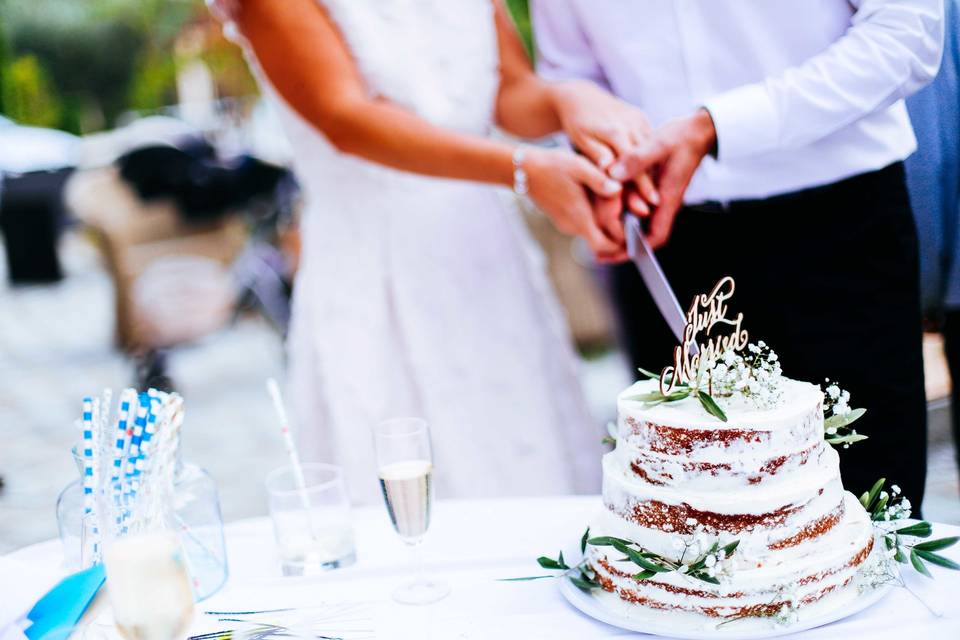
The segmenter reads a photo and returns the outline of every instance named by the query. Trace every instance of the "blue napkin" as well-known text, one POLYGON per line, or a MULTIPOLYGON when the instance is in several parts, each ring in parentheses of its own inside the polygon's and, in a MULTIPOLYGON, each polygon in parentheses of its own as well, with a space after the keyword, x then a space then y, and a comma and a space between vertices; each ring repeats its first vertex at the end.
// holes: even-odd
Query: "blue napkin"
POLYGON ((105 573, 102 563, 66 577, 38 601, 26 616, 33 623, 23 632, 29 640, 44 640, 65 639, 72 631, 105 581, 105 573))

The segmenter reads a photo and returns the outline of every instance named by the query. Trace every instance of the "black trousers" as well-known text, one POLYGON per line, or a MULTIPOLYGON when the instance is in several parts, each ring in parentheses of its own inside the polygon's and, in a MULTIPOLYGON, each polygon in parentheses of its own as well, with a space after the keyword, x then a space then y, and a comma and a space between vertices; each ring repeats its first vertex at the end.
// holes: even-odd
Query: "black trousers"
MULTIPOLYGON (((785 376, 820 384, 828 377, 851 393, 851 406, 868 409, 855 428, 870 439, 839 450, 844 487, 859 495, 881 476, 900 486, 919 514, 926 473, 926 410, 923 373, 917 239, 901 162, 882 169, 825 186, 761 200, 732 202, 722 211, 709 207, 687 207, 679 213, 670 243, 657 254, 684 310, 698 292, 706 292, 725 274, 736 278, 736 291, 728 306, 733 314, 742 310, 751 341, 764 340, 779 354, 785 376)), ((634 365, 657 371, 669 362, 675 341, 632 264, 615 266, 610 282, 618 313, 622 340, 634 365)))

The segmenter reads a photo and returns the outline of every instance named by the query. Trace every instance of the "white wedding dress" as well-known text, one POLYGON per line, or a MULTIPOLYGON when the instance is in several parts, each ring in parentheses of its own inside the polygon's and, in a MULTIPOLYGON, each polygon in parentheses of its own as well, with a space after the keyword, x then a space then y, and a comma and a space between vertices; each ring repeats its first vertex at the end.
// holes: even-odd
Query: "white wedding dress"
MULTIPOLYGON (((285 104, 259 73, 264 92, 275 102, 294 151, 294 165, 308 202, 302 225, 303 252, 295 286, 293 323, 289 340, 291 371, 290 392, 303 458, 343 464, 353 501, 368 502, 378 495, 371 429, 380 419, 407 415, 423 416, 430 424, 435 461, 434 480, 440 497, 558 494, 599 491, 600 428, 590 418, 582 397, 569 332, 544 274, 542 257, 501 189, 465 182, 430 178, 386 168, 337 151, 322 135, 285 104)), ((498 79, 496 37, 491 0, 323 0, 323 5, 342 33, 371 93, 383 96, 437 125, 480 136, 490 133, 498 79)))

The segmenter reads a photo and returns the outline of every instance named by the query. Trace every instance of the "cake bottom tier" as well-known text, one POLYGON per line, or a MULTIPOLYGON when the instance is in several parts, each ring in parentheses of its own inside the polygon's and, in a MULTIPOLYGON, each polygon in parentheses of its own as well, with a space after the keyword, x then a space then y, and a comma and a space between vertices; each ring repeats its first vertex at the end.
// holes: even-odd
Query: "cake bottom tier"
MULTIPOLYGON (((874 530, 869 517, 854 496, 848 492, 844 496, 845 503, 844 518, 828 534, 805 546, 802 555, 792 550, 767 555, 760 561, 735 552, 730 575, 719 578, 722 584, 716 585, 674 572, 664 573, 640 581, 634 577, 640 569, 621 554, 609 547, 591 547, 588 551, 588 560, 604 590, 617 595, 626 602, 655 609, 685 611, 715 618, 730 618, 744 616, 774 616, 786 608, 797 608, 817 602, 826 595, 850 586, 857 572, 870 556, 874 546, 874 530)), ((592 531, 592 536, 608 535, 603 529, 602 520, 592 531)))

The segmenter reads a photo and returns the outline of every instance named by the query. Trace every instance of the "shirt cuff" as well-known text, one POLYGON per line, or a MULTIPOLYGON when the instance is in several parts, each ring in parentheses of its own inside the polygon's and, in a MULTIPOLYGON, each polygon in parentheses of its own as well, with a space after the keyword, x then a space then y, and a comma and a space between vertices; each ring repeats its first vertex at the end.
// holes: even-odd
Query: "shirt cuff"
POLYGON ((742 86, 718 95, 704 102, 703 106, 709 113, 713 121, 717 137, 717 160, 723 161, 766 152, 777 149, 779 145, 779 126, 776 111, 764 84, 756 83, 742 86))

